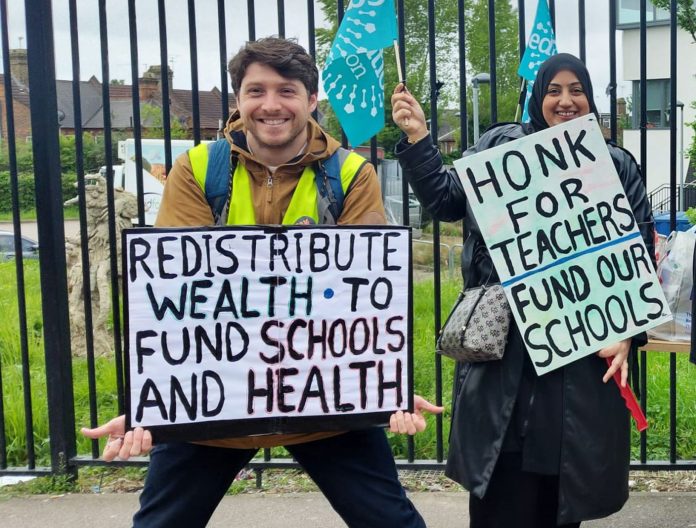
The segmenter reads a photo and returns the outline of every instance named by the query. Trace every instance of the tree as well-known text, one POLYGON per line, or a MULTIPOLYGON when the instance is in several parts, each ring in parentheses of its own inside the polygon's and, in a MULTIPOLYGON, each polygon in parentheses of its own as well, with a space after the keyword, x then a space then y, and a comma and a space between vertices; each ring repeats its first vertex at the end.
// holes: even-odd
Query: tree
MULTIPOLYGON (((696 4, 691 0, 677 0, 677 22, 679 26, 690 34, 694 44, 696 44, 696 4)), ((691 166, 696 162, 696 121, 687 124, 694 130, 694 138, 687 152, 691 166)), ((671 4, 670 0, 651 0, 656 7, 669 10, 671 4)), ((691 107, 696 109, 696 101, 691 101, 691 107)))
MULTIPOLYGON (((428 3, 423 0, 404 0, 406 45, 404 50, 406 57, 405 72, 409 89, 422 104, 427 115, 430 110, 430 90, 428 44, 428 3)), ((457 0, 439 0, 435 3, 437 80, 443 83, 443 87, 439 92, 438 106, 444 109, 458 94, 458 85, 456 80, 458 75, 457 14, 457 0)), ((385 127, 377 136, 378 144, 384 148, 386 154, 390 156, 401 134, 399 129, 391 122, 391 111, 390 94, 398 82, 398 77, 394 53, 390 48, 385 53, 385 69, 384 73, 385 91, 385 127)), ((326 19, 332 22, 331 28, 317 28, 317 62, 320 69, 325 62, 338 27, 337 6, 335 0, 319 0, 326 19)), ((329 133, 338 137, 341 130, 329 104, 319 104, 324 117, 324 125, 329 133)))
MULTIPOLYGON (((161 107, 146 103, 141 105, 141 122, 143 126, 143 138, 150 138, 159 139, 164 137, 163 120, 161 107)), ((180 121, 174 114, 170 114, 170 133, 172 139, 192 139, 191 131, 186 128, 185 124, 180 121)))
MULTIPOLYGON (((497 1, 495 5, 496 69, 497 121, 514 121, 519 95, 519 78, 516 72, 519 64, 518 39, 518 18, 516 12, 507 1, 497 1)), ((490 73, 489 48, 488 0, 475 0, 468 3, 466 15, 466 45, 468 68, 468 74, 472 76, 484 72, 490 73)), ((479 111, 480 129, 484 130, 491 125, 490 96, 490 88, 485 86, 479 90, 479 111)), ((469 109, 473 106, 472 91, 468 89, 467 96, 469 109)), ((470 122, 469 133, 469 140, 473 141, 473 122, 470 122)), ((468 111, 470 119, 474 112, 468 111)))
MULTIPOLYGON (((447 118, 445 109, 457 107, 460 93, 459 70, 458 3, 454 0, 436 0, 435 5, 435 37, 437 79, 442 85, 438 93, 438 115, 440 124, 447 118)), ((404 0, 404 10, 406 14, 404 22, 405 34, 406 76, 409 89, 421 103, 427 116, 430 112, 430 97, 428 19, 428 2, 421 0, 404 0)), ((517 49, 517 15, 508 2, 498 1, 496 5, 496 26, 498 117, 503 120, 513 120, 518 94, 518 80, 516 72, 519 59, 517 49)), ((488 71, 488 1, 476 0, 467 4, 465 16, 466 22, 466 49, 469 74, 488 71)), ((385 57, 385 102, 386 126, 378 135, 378 142, 389 156, 401 132, 390 120, 391 110, 389 95, 398 81, 395 61, 392 50, 387 50, 385 57)), ((337 29, 337 9, 335 0, 320 0, 326 19, 333 22, 330 28, 317 30, 318 65, 322 66, 328 53, 337 29)), ((339 134, 339 127, 330 107, 327 103, 321 107, 328 131, 333 134, 339 134)), ((490 125, 490 96, 484 88, 481 99, 481 124, 486 126, 490 125)), ((469 91, 468 115, 471 116, 471 96, 469 91)))
MULTIPOLYGON (((695 44, 696 42, 696 4, 691 0, 677 0, 677 24, 682 28, 689 33, 695 44)), ((671 6, 671 0, 652 0, 653 6, 669 11, 671 6)))

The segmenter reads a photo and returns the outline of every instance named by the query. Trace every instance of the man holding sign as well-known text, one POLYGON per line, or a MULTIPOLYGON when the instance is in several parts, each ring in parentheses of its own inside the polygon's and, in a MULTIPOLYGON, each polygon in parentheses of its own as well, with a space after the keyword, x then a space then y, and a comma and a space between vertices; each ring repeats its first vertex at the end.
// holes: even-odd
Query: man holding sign
MULTIPOLYGON (((197 146, 176 160, 166 184, 156 226, 163 227, 258 224, 382 224, 386 221, 375 169, 356 154, 341 150, 337 141, 326 134, 310 116, 317 106, 318 73, 312 58, 296 42, 275 38, 248 43, 229 63, 229 70, 238 105, 225 130, 226 141, 197 146), (324 181, 338 176, 340 187, 318 188, 323 182, 314 173, 324 170, 324 181), (222 194, 211 179, 219 178, 218 166, 224 166, 222 194), (331 159, 338 161, 335 174, 329 166, 331 159)), ((234 478, 261 447, 285 446, 315 481, 348 526, 423 527, 423 520, 406 496, 400 484, 385 433, 380 427, 354 431, 256 435, 188 443, 163 443, 153 447, 148 475, 141 499, 141 508, 134 518, 134 526, 204 526, 234 478)), ((152 446, 152 434, 140 427, 126 433, 123 415, 98 428, 82 430, 89 438, 109 437, 104 452, 105 460, 125 459, 147 453, 152 446)), ((443 409, 416 397, 414 414, 400 411, 392 416, 392 431, 414 434, 426 426, 421 411, 439 412, 443 409)), ((140 347, 144 362, 155 350, 140 347)), ((191 293, 192 303, 202 296, 191 293)))
POLYGON ((470 490, 471 527, 576 527, 584 520, 603 517, 619 510, 627 499, 630 437, 628 414, 619 390, 610 379, 619 372, 622 387, 627 383, 629 349, 647 342, 644 331, 670 317, 654 275, 653 221, 637 163, 627 151, 605 143, 598 128, 589 72, 581 61, 566 53, 548 58, 540 68, 529 105, 530 125, 502 124, 490 128, 456 165, 457 172, 446 170, 429 134, 421 107, 406 90, 398 86, 392 98, 394 122, 408 135, 395 149, 415 194, 435 218, 447 221, 463 219, 467 237, 462 254, 462 269, 467 288, 500 281, 514 316, 502 361, 466 364, 460 369, 453 418, 447 474, 470 490))

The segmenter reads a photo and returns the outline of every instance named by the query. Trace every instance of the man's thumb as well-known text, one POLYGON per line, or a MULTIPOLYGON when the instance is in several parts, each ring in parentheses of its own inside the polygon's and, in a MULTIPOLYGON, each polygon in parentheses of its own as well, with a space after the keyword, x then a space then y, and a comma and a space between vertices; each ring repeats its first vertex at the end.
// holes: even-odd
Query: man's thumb
POLYGON ((419 401, 415 402, 415 407, 420 411, 426 411, 433 414, 439 414, 444 411, 444 407, 435 405, 420 396, 419 401))
POLYGON ((84 427, 80 429, 81 434, 87 437, 92 439, 96 439, 100 438, 109 434, 108 431, 104 430, 106 426, 101 426, 96 428, 92 429, 84 427))
POLYGON ((429 402, 426 402, 427 404, 423 409, 433 414, 440 414, 445 410, 444 406, 437 406, 429 402))
POLYGON ((120 437, 125 434, 125 415, 121 415, 95 428, 87 428, 85 427, 81 429, 81 433, 88 438, 97 439, 108 435, 112 435, 120 437))

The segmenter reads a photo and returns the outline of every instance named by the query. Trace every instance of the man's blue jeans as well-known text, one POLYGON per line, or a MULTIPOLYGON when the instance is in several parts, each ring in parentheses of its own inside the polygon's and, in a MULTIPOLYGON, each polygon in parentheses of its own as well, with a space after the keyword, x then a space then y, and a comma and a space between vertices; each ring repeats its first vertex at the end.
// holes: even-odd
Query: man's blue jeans
MULTIPOLYGON (((317 441, 287 446, 288 451, 316 483, 336 511, 350 528, 425 528, 425 523, 405 494, 399 480, 391 451, 383 429, 373 428, 368 430, 354 431, 317 441)), ((176 527, 194 528, 205 526, 236 475, 253 457, 257 450, 220 448, 186 443, 159 444, 152 450, 149 472, 140 499, 141 507, 134 517, 135 528, 176 527)))

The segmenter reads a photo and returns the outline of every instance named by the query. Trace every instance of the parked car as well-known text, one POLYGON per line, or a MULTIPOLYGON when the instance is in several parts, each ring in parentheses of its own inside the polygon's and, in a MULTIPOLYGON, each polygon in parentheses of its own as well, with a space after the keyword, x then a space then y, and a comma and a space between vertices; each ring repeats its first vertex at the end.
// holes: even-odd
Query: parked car
MULTIPOLYGON (((15 250, 14 233, 9 231, 0 230, 0 261, 12 260, 15 256, 15 250)), ((22 235, 21 240, 22 254, 24 259, 35 259, 39 258, 39 247, 38 242, 22 235)))
MULTIPOLYGON (((403 202, 401 196, 388 196, 384 198, 384 203, 388 222, 391 224, 403 225, 402 216, 403 218, 403 202)), ((414 228, 421 228, 422 213, 420 204, 414 196, 409 196, 408 202, 409 204, 409 225, 414 228)))

